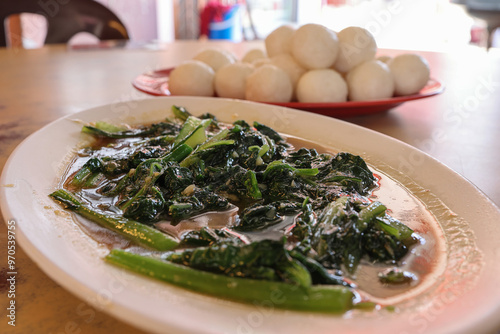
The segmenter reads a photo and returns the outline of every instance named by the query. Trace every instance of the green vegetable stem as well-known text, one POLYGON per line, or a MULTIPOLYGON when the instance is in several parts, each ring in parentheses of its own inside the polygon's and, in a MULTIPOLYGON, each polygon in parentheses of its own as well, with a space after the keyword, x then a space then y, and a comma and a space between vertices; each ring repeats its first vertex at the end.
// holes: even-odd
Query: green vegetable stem
POLYGON ((336 313, 341 313, 345 312, 353 307, 354 294, 350 289, 342 286, 317 286, 303 287, 296 285, 279 282, 253 279, 229 277, 193 269, 155 258, 131 253, 122 250, 114 249, 106 256, 105 260, 110 263, 152 278, 156 279, 198 292, 233 300, 252 303, 271 302, 273 307, 280 308, 315 312, 336 313))
POLYGON ((88 219, 98 224, 123 236, 136 244, 160 251, 166 251, 175 248, 179 242, 175 239, 164 233, 149 226, 122 217, 117 218, 97 212, 85 205, 74 196, 61 188, 49 195, 64 207, 71 210, 88 219))

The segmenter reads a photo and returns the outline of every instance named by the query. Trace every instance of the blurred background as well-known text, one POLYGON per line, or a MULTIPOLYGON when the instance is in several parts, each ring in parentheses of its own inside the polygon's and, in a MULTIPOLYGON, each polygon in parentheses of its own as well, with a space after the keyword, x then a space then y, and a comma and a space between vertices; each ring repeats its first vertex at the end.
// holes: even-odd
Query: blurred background
MULTIPOLYGON (((364 27, 373 33, 380 48, 452 52, 470 44, 485 48, 500 47, 500 0, 243 0, 239 1, 215 0, 95 0, 108 7, 120 18, 128 30, 132 42, 141 45, 157 43, 167 43, 175 39, 224 39, 234 41, 263 39, 274 29, 283 24, 301 25, 307 23, 320 23, 336 31, 352 25, 364 27)), ((18 30, 23 39, 16 42, 24 48, 33 48, 42 47, 47 27, 43 15, 23 13, 19 16, 9 18, 10 30, 18 30)), ((70 41, 70 45, 84 45, 98 43, 97 38, 87 33, 79 33, 70 41)), ((65 1, 59 0, 39 0, 40 8, 48 13, 64 5, 65 1)))

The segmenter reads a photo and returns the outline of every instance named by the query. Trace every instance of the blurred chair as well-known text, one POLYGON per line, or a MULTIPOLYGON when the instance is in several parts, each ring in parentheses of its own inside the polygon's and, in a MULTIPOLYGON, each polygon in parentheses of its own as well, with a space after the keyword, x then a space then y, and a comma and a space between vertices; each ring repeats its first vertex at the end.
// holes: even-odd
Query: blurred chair
POLYGON ((488 35, 487 40, 487 47, 488 49, 492 46, 493 34, 496 29, 500 27, 500 1, 496 0, 465 0, 465 4, 468 12, 472 17, 478 18, 486 22, 488 35))
POLYGON ((47 44, 66 43, 76 34, 80 32, 87 32, 95 36, 101 40, 128 40, 129 36, 126 28, 119 18, 109 9, 103 5, 92 0, 67 0, 63 1, 49 0, 0 0, 0 47, 7 46, 6 37, 5 21, 10 15, 24 13, 33 13, 43 15, 47 20, 47 34, 44 43, 47 44))

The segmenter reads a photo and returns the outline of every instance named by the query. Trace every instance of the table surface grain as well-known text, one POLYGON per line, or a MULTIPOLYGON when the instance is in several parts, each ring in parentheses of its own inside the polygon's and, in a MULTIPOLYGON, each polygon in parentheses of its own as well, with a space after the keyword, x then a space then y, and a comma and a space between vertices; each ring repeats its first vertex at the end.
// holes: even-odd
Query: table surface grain
MULTIPOLYGON (((138 75, 148 71, 171 67, 194 56, 199 50, 211 46, 217 46, 232 50, 239 58, 249 49, 264 46, 259 42, 242 43, 179 41, 164 45, 160 49, 138 48, 123 48, 72 50, 63 45, 51 46, 33 50, 11 49, 0 48, 0 172, 16 146, 32 133, 58 118, 100 105, 149 97, 131 87, 131 81, 138 75)), ((466 48, 452 54, 420 52, 430 63, 432 76, 442 82, 446 88, 442 95, 406 103, 384 113, 348 118, 347 121, 381 132, 416 147, 439 160, 472 182, 498 206, 500 199, 500 54, 475 48, 466 48)), ((16 253, 17 280, 16 295, 16 327, 7 326, 5 311, 7 296, 6 273, 7 231, 5 221, 0 217, 0 268, 1 319, 0 333, 137 333, 141 331, 96 310, 61 287, 51 279, 18 247, 16 253)), ((406 51, 388 50, 384 54, 395 55, 406 51)))

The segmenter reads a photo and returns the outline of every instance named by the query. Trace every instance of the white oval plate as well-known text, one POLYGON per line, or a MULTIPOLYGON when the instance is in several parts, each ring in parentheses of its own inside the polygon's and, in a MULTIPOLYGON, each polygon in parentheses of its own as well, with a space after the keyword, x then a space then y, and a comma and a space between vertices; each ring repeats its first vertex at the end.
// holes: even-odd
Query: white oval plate
POLYGON ((92 305, 138 327, 152 332, 187 333, 321 333, 339 332, 360 333, 477 333, 490 331, 500 325, 500 210, 469 182, 439 162, 412 147, 384 135, 336 119, 281 107, 216 98, 168 97, 133 101, 93 108, 55 121, 29 137, 16 149, 6 164, 0 183, 0 202, 5 220, 16 219, 18 241, 29 256, 55 281, 92 305), (272 307, 265 308, 261 305, 245 305, 198 294, 127 272, 104 263, 101 258, 107 254, 107 249, 86 236, 74 223, 70 215, 60 210, 47 196, 53 190, 66 162, 82 139, 80 132, 82 125, 73 119, 79 119, 85 122, 101 120, 132 123, 158 121, 169 115, 171 104, 183 106, 196 115, 207 112, 215 114, 220 120, 230 122, 239 119, 262 122, 284 133, 291 134, 342 150, 361 155, 376 167, 388 171, 390 176, 401 182, 414 181, 420 194, 426 194, 425 204, 433 208, 435 203, 441 201, 453 212, 442 210, 433 214, 450 218, 455 224, 443 223, 444 234, 450 244, 446 270, 431 290, 422 297, 401 304, 397 312, 351 312, 342 316, 303 313, 279 310, 272 307))

